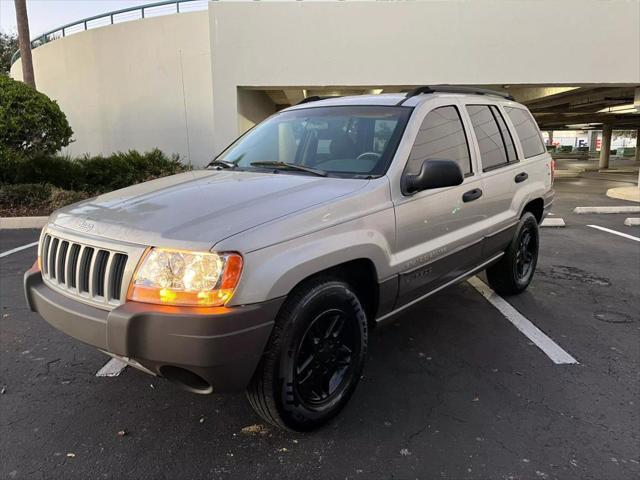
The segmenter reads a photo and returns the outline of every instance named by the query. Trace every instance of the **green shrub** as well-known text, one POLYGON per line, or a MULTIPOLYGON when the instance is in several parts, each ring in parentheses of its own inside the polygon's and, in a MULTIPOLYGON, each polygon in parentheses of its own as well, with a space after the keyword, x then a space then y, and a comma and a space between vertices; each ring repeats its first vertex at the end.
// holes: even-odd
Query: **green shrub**
POLYGON ((159 150, 155 149, 144 153, 133 151, 118 153, 108 156, 82 157, 75 159, 65 156, 34 155, 30 158, 18 155, 0 155, 0 182, 9 184, 28 183, 47 183, 62 189, 88 192, 94 194, 110 191, 156 178, 185 171, 189 168, 182 164, 177 155, 168 157, 159 150))
POLYGON ((53 187, 51 190, 51 194, 48 200, 48 207, 50 211, 53 211, 63 207, 91 197, 92 195, 86 192, 80 191, 71 191, 53 187))
POLYGON ((70 143, 73 132, 64 113, 60 109, 56 102, 39 92, 23 83, 0 74, 0 145, 1 155, 17 154, 21 156, 30 156, 36 154, 47 154, 52 155, 70 143))
POLYGON ((0 216, 44 215, 48 215, 53 211, 73 203, 89 198, 91 195, 86 192, 64 190, 45 183, 46 184, 30 184, 0 185, 0 216))
POLYGON ((0 205, 4 208, 15 208, 30 205, 35 205, 47 203, 51 195, 52 187, 47 184, 20 184, 16 185, 4 185, 0 186, 0 205))

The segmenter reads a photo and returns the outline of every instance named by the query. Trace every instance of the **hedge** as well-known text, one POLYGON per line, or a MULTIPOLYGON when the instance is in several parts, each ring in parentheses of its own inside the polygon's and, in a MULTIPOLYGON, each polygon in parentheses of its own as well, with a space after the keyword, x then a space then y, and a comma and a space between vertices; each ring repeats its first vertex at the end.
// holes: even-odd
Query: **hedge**
POLYGON ((104 156, 72 158, 67 156, 35 155, 29 158, 14 154, 0 154, 0 216, 48 215, 53 211, 64 206, 96 195, 157 178, 186 171, 190 168, 181 163, 177 155, 169 157, 155 149, 144 153, 133 151, 104 156))
POLYGON ((86 192, 70 191, 61 189, 48 184, 18 184, 16 185, 0 185, 0 216, 20 216, 47 215, 56 210, 62 207, 82 200, 92 196, 86 192))
POLYGON ((65 156, 36 155, 30 158, 13 155, 0 155, 0 184, 33 184, 46 183, 61 189, 99 194, 156 178, 185 171, 189 168, 182 164, 177 155, 168 157, 159 150, 155 149, 141 154, 137 151, 121 152, 108 156, 101 156, 73 158, 65 156))

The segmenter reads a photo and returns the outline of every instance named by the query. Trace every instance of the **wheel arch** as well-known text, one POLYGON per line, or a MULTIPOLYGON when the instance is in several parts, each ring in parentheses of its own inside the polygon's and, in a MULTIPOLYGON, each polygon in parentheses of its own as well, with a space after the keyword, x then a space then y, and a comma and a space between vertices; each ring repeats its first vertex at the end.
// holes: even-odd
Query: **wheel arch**
POLYGON ((319 277, 328 277, 342 280, 349 284, 358 298, 366 314, 369 325, 375 324, 375 320, 379 306, 380 299, 380 295, 377 272, 375 265, 371 259, 361 257, 338 264, 312 274, 301 280, 292 288, 292 291, 303 288, 305 284, 319 277))
POLYGON ((520 217, 526 212, 530 212, 534 215, 536 219, 538 224, 540 224, 543 218, 544 212, 544 201, 542 198, 538 197, 527 202, 522 210, 520 217))
POLYGON ((238 289, 228 306, 252 303, 286 296, 305 282, 320 275, 329 275, 343 280, 350 284, 360 299, 370 321, 375 318, 380 300, 380 292, 382 280, 393 276, 390 272, 389 246, 382 234, 372 230, 355 230, 330 237, 318 238, 317 241, 297 241, 284 246, 280 246, 250 253, 245 259, 245 268, 238 289))

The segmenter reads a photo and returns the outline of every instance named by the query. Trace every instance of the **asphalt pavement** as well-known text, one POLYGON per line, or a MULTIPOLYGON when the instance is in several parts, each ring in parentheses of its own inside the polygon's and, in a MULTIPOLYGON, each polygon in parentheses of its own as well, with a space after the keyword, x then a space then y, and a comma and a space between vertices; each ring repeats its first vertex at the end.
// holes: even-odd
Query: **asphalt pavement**
MULTIPOLYGON (((253 412, 242 394, 201 396, 181 391, 167 382, 127 367, 118 377, 95 377, 109 357, 57 331, 26 308, 22 290, 22 273, 32 265, 37 251, 33 247, 0 259, 0 479, 303 479, 593 479, 620 480, 640 478, 640 243, 586 226, 592 224, 640 237, 640 228, 623 226, 625 215, 575 215, 575 206, 618 205, 630 203, 604 197, 604 190, 633 180, 633 175, 610 178, 593 173, 556 182, 557 198, 552 212, 566 221, 566 228, 542 228, 540 257, 536 277, 527 292, 506 301, 577 360, 578 364, 557 365, 467 282, 447 289, 399 316, 396 321, 371 333, 370 352, 362 381, 346 409, 326 427, 309 434, 286 433, 264 424, 253 412)), ((1 230, 0 253, 37 240, 38 230, 1 230)))

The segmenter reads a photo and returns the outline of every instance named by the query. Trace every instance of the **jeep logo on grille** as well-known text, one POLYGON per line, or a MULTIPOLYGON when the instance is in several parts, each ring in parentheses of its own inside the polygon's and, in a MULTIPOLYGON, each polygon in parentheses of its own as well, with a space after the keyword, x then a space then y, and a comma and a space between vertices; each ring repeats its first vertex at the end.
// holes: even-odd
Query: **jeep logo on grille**
POLYGON ((89 232, 93 229, 95 225, 83 219, 78 223, 77 228, 85 232, 89 232))

